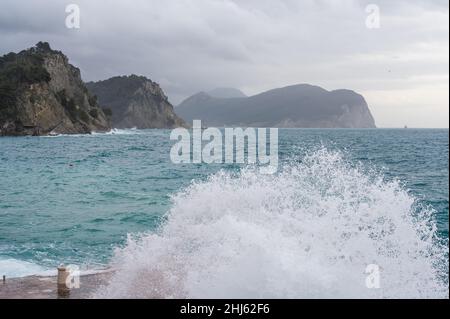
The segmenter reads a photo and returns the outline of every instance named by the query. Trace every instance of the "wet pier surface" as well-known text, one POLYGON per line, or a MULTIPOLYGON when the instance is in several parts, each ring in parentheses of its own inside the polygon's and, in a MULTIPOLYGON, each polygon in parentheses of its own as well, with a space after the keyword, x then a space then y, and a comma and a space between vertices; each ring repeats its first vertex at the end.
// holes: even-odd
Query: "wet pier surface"
POLYGON ((62 295, 58 295, 57 277, 55 276, 44 277, 40 276, 32 276, 20 278, 6 278, 5 282, 0 280, 0 299, 83 299, 92 297, 92 293, 102 285, 105 284, 112 274, 112 271, 94 274, 82 275, 80 278, 79 288, 73 288, 67 291, 62 295))

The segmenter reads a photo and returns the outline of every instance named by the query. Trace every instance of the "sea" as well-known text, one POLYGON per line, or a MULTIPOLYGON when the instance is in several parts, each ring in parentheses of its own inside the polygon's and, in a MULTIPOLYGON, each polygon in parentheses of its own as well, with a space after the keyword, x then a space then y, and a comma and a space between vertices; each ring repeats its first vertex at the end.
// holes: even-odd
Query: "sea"
POLYGON ((170 140, 170 130, 113 130, 107 133, 34 137, 0 137, 0 276, 13 277, 53 274, 58 264, 77 265, 82 271, 115 270, 112 280, 96 293, 95 297, 229 298, 448 298, 449 179, 449 129, 409 129, 279 129, 279 165, 276 174, 264 174, 253 165, 192 163, 174 164, 170 158, 170 150, 175 142, 170 140))

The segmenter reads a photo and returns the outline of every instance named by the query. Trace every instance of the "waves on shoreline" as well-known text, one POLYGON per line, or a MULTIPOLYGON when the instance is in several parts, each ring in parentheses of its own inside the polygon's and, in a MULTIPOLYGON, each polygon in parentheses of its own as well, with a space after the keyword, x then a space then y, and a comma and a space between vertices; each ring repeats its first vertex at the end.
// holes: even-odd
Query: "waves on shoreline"
MULTIPOLYGON (((57 276, 57 270, 56 266, 53 268, 46 267, 27 261, 20 260, 12 258, 0 258, 0 268, 2 272, 0 276, 4 276, 9 279, 14 278, 22 278, 31 276, 46 277, 57 276)), ((96 268, 81 268, 79 272, 79 276, 93 275, 113 271, 113 269, 105 267, 100 267, 96 268)))
POLYGON ((129 135, 142 134, 146 131, 139 129, 135 128, 123 129, 113 128, 109 131, 105 132, 97 132, 93 131, 92 133, 82 134, 56 134, 40 136, 43 137, 47 138, 68 137, 85 137, 101 135, 129 135))
MULTIPOLYGON (((51 270, 36 264, 29 262, 21 260, 10 258, 0 258, 0 267, 1 271, 0 276, 6 276, 6 278, 19 278, 33 275, 44 276, 49 276, 53 274, 51 270)), ((53 273, 56 274, 56 269, 53 273)))

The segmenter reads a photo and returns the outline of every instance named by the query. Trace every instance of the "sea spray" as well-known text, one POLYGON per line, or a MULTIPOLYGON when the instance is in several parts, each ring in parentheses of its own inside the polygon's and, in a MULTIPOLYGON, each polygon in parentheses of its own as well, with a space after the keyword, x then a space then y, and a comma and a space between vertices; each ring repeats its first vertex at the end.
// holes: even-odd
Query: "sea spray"
POLYGON ((436 228, 432 220, 433 210, 421 206, 397 181, 386 181, 378 174, 366 170, 345 160, 343 154, 322 148, 296 162, 284 165, 277 175, 264 175, 253 169, 243 169, 238 173, 218 172, 204 181, 196 181, 173 197, 173 205, 168 213, 166 221, 157 233, 129 237, 127 245, 116 252, 111 265, 117 270, 108 285, 98 290, 94 297, 163 298, 412 298, 448 298, 448 247, 436 237, 436 228), (367 265, 378 265, 380 270, 379 288, 367 288, 367 265))

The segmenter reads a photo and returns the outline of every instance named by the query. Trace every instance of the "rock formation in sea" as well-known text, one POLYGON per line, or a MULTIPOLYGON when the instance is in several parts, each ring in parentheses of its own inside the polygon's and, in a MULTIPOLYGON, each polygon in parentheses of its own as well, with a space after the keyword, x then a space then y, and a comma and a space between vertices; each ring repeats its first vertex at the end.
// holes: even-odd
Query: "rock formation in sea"
POLYGON ((105 109, 112 114, 112 125, 116 128, 131 128, 135 127, 139 129, 156 128, 172 128, 182 126, 187 126, 185 122, 175 114, 174 109, 167 97, 158 84, 143 76, 132 75, 128 76, 118 76, 105 80, 97 82, 90 82, 86 84, 91 93, 98 97, 99 104, 105 109))
POLYGON ((189 122, 195 119, 200 119, 205 126, 245 126, 278 127, 332 128, 375 128, 375 121, 363 96, 351 90, 340 90, 328 91, 320 87, 306 84, 300 84, 271 90, 249 97, 218 98, 204 92, 197 93, 183 101, 175 110, 183 119, 189 122))
POLYGON ((89 133, 93 131, 105 131, 110 129, 110 122, 98 104, 95 97, 89 93, 80 76, 80 70, 69 63, 68 59, 62 52, 51 49, 49 44, 45 42, 39 42, 36 46, 18 53, 9 53, 0 58, 0 135, 35 135, 89 133))

